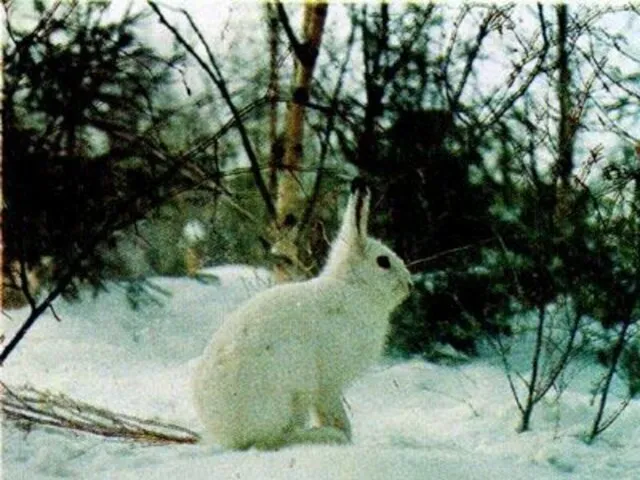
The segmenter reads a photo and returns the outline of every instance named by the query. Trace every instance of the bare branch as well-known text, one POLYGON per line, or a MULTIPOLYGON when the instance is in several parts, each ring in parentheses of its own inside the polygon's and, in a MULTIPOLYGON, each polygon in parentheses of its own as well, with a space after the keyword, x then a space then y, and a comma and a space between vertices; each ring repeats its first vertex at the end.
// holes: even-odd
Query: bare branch
POLYGON ((491 242, 495 240, 495 238, 491 237, 475 243, 445 250, 421 259, 414 260, 407 263, 407 267, 409 268, 428 263, 451 254, 460 252, 479 247, 481 245, 491 242))
POLYGON ((188 12, 181 10, 206 50, 211 66, 208 65, 204 60, 174 26, 170 24, 156 3, 151 0, 147 0, 150 6, 158 16, 160 21, 174 36, 177 40, 197 62, 215 84, 232 114, 241 137, 242 143, 251 165, 254 180, 266 207, 268 215, 274 220, 276 213, 275 206, 265 183, 260 172, 259 162, 254 150, 252 144, 241 117, 240 113, 235 105, 227 88, 226 83, 218 67, 213 54, 199 29, 188 12))
POLYGON ((291 26, 288 15, 281 1, 276 1, 274 2, 277 12, 278 18, 283 28, 294 54, 298 59, 298 60, 302 60, 305 56, 304 47, 297 38, 291 26))
POLYGON ((506 348, 502 342, 500 335, 498 335, 494 338, 498 348, 497 349, 505 371, 507 377, 508 383, 517 407, 520 412, 524 413, 525 410, 523 405, 518 394, 513 375, 513 370, 509 362, 508 357, 508 353, 506 348))
POLYGON ((416 34, 409 37, 400 47, 400 53, 393 63, 384 69, 383 77, 386 82, 390 82, 407 63, 417 38, 419 38, 419 32, 422 32, 424 27, 431 17, 432 14, 435 9, 435 4, 432 3, 427 6, 419 20, 413 28, 413 29, 416 34))
MULTIPOLYGON (((604 419, 605 409, 610 392, 610 388, 619 365, 625 346, 628 341, 627 334, 634 322, 631 318, 625 318, 612 352, 609 368, 604 376, 604 381, 601 388, 600 399, 597 411, 587 441, 592 443, 598 435, 611 425, 622 412, 626 406, 625 404, 616 412, 607 419, 604 419)), ((631 316, 631 311, 628 315, 631 316)))
MULTIPOLYGON (((456 111, 461 96, 464 90, 470 75, 473 69, 473 65, 478 56, 483 43, 486 38, 491 31, 491 27, 497 16, 504 15, 501 9, 497 7, 491 7, 489 11, 485 16, 479 26, 473 47, 468 52, 465 64, 459 84, 450 99, 450 110, 456 111)), ((514 8, 509 5, 508 9, 514 8)))

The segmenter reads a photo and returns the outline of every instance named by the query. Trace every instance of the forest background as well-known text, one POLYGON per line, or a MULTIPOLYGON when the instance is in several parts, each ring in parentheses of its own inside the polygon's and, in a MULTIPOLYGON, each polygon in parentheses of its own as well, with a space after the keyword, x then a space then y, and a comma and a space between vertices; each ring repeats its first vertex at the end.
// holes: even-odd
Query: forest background
POLYGON ((192 276, 204 282, 214 280, 198 273, 205 266, 239 263, 268 267, 280 281, 310 277, 320 270, 352 177, 362 174, 375 190, 372 232, 394 248, 415 273, 416 291, 393 317, 389 353, 450 361, 475 354, 480 339, 490 341, 505 358, 505 370, 521 415, 520 429, 529 430, 532 410, 551 390, 561 389, 567 365, 578 356, 593 355, 608 368, 593 394, 600 407, 587 436, 593 441, 624 408, 606 408, 612 381, 622 381, 628 388, 618 403, 623 407, 640 392, 640 11, 633 5, 374 3, 352 4, 209 4, 183 10, 176 4, 33 0, 30 5, 5 0, 2 171, 3 308, 18 327, 16 336, 3 339, 0 361, 4 362, 58 297, 73 299, 82 288, 121 288, 134 309, 162 301, 164 292, 153 283, 153 276, 192 276), (515 372, 508 360, 510 345, 525 330, 536 336, 529 371, 515 372), (9 309, 26 303, 30 308, 26 319, 12 318, 9 309))

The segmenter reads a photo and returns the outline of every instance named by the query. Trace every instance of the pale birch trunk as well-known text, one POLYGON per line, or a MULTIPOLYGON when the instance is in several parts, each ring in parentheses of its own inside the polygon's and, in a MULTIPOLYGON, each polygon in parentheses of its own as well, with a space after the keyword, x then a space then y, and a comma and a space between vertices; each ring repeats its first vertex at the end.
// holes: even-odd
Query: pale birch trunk
POLYGON ((302 193, 300 172, 303 160, 304 122, 305 108, 309 99, 313 74, 322 38, 328 6, 327 4, 308 1, 304 6, 302 33, 302 42, 293 46, 295 54, 294 65, 294 82, 291 99, 288 105, 286 117, 284 137, 284 155, 280 170, 278 182, 276 205, 276 229, 278 239, 273 248, 273 252, 279 259, 276 269, 276 275, 281 282, 292 278, 305 276, 306 268, 304 258, 297 237, 297 225, 304 209, 304 199, 302 193))

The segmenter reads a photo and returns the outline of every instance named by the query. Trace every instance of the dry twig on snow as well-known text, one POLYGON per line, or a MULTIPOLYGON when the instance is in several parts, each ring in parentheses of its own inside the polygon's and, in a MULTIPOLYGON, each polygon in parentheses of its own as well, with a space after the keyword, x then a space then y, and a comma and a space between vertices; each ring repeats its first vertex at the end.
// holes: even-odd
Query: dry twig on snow
POLYGON ((37 425, 47 426, 93 434, 116 439, 133 441, 155 445, 170 444, 193 444, 199 442, 199 435, 185 428, 171 424, 153 420, 141 419, 134 416, 117 413, 72 399, 64 394, 37 390, 31 387, 10 388, 0 381, 3 389, 1 403, 5 420, 14 422, 22 428, 30 428, 37 425))

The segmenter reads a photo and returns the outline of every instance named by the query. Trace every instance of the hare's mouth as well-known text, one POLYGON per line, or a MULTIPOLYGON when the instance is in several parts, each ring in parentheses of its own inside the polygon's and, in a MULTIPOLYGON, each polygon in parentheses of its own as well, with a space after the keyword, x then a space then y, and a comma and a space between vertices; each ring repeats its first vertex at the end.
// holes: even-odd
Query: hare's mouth
POLYGON ((412 282, 410 281, 406 282, 402 281, 399 281, 393 290, 395 294, 396 293, 404 299, 405 298, 410 294, 412 287, 412 282))

